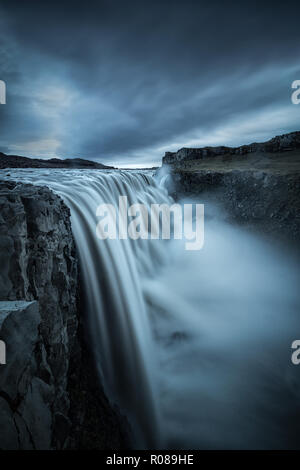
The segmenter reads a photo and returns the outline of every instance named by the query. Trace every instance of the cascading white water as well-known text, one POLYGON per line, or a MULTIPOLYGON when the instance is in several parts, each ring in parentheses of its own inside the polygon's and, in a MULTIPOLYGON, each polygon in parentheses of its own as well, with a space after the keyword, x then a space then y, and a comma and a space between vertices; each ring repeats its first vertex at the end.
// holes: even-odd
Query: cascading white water
POLYGON ((100 203, 117 205, 119 196, 127 196, 129 204, 173 203, 164 187, 147 172, 111 172, 80 170, 17 170, 10 172, 10 178, 48 186, 61 195, 71 210, 73 232, 81 261, 91 339, 101 376, 109 395, 128 415, 135 431, 135 447, 160 448, 274 448, 297 447, 299 428, 299 373, 291 361, 291 342, 300 335, 298 283, 300 274, 295 263, 286 255, 279 253, 252 235, 226 224, 214 208, 209 208, 205 226, 205 244, 203 250, 196 252, 185 251, 182 240, 99 240, 96 236, 96 209, 100 203))

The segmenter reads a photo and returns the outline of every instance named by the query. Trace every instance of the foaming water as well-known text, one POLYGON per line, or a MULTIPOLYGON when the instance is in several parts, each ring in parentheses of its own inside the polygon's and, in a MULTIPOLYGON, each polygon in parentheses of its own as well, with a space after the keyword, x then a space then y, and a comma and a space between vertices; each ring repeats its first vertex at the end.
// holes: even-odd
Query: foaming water
POLYGON ((72 227, 80 259, 84 282, 87 315, 93 348, 102 380, 112 401, 117 402, 128 415, 135 432, 135 448, 299 448, 300 371, 291 362, 291 343, 300 337, 299 306, 299 271, 296 262, 253 235, 225 223, 214 208, 207 208, 205 223, 205 242, 203 250, 190 252, 184 249, 184 241, 154 240, 99 240, 96 236, 96 209, 101 203, 118 205, 119 195, 127 196, 130 205, 137 202, 147 205, 173 202, 164 187, 166 175, 158 181, 148 172, 69 170, 10 170, 10 179, 48 186, 62 196, 71 211, 72 227))

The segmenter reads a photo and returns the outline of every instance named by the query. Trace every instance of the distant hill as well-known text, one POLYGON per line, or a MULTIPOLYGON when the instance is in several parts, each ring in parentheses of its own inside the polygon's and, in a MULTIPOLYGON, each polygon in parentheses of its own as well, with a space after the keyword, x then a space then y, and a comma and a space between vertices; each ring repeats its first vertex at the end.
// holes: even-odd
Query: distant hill
POLYGON ((92 161, 79 158, 57 159, 58 158, 47 159, 47 160, 35 158, 30 158, 22 156, 11 155, 7 155, 0 152, 0 169, 11 168, 54 168, 95 169, 115 169, 114 167, 105 165, 92 161))

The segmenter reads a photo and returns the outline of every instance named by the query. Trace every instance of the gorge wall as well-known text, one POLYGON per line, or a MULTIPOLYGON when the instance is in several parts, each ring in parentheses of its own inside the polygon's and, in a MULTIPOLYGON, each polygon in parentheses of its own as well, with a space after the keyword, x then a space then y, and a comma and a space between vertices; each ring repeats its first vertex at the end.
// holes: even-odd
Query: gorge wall
POLYGON ((174 197, 189 195, 197 196, 200 202, 207 203, 212 203, 220 207, 229 220, 236 223, 254 228, 263 233, 273 235, 277 238, 288 239, 296 244, 300 241, 300 174, 281 175, 260 171, 232 171, 224 172, 204 170, 196 172, 178 172, 174 173, 175 189, 173 193, 174 197))
POLYGON ((60 197, 56 195, 47 188, 18 183, 0 181, 0 339, 6 343, 6 364, 0 365, 0 449, 63 449, 67 448, 102 449, 117 449, 128 446, 126 420, 111 406, 98 381, 84 329, 84 309, 82 301, 79 265, 71 229, 69 210, 60 197))

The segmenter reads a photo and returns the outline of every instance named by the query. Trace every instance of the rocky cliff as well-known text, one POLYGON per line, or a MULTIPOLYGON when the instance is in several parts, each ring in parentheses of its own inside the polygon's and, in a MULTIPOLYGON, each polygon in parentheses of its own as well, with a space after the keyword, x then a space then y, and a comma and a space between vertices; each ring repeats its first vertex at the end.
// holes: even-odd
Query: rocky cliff
POLYGON ((176 197, 188 195, 192 195, 205 204, 212 203, 222 209, 225 217, 231 221, 259 231, 288 241, 299 245, 300 237, 300 132, 295 132, 278 136, 265 143, 256 143, 235 148, 223 147, 208 147, 196 149, 190 149, 184 148, 174 153, 168 151, 163 159, 163 166, 169 166, 173 178, 169 190, 176 197))
POLYGON ((292 174, 277 174, 261 171, 230 171, 224 172, 204 170, 196 172, 178 172, 174 173, 175 189, 172 194, 177 197, 189 194, 197 198, 206 205, 211 203, 221 208, 225 217, 231 221, 273 236, 299 244, 300 238, 300 173, 292 174))
POLYGON ((6 345, 6 364, 0 365, 0 448, 9 449, 120 448, 126 446, 125 422, 118 412, 111 407, 98 381, 84 332, 84 310, 81 306, 80 295, 80 276, 75 244, 72 236, 69 210, 59 197, 46 188, 0 180, 0 338, 6 345))

